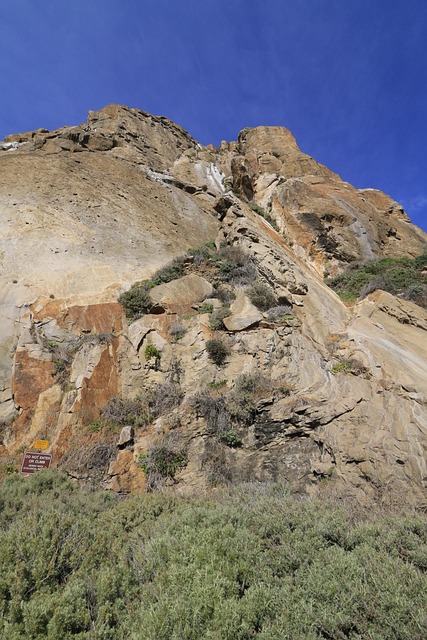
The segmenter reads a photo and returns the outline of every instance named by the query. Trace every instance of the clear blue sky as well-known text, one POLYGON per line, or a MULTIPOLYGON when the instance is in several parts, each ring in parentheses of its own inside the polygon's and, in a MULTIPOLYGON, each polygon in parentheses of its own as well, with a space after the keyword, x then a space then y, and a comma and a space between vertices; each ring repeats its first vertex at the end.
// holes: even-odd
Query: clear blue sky
POLYGON ((0 0, 0 68, 1 72, 0 139, 9 133, 43 127, 50 129, 85 121, 88 109, 98 109, 109 103, 121 103, 176 120, 203 144, 235 139, 244 126, 281 125, 291 129, 302 149, 358 187, 380 188, 402 203, 414 222, 427 230, 427 2, 423 0, 195 0, 0 0))

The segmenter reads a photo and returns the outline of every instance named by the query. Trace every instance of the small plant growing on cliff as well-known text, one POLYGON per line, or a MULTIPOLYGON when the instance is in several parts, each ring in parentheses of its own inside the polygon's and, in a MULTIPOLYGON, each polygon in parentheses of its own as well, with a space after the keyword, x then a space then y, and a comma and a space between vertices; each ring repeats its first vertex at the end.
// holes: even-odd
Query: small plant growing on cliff
POLYGON ((182 469, 187 463, 187 455, 185 451, 174 437, 167 435, 149 449, 147 453, 139 456, 139 463, 142 469, 147 475, 147 487, 150 492, 160 488, 166 479, 173 480, 178 471, 182 469))
POLYGON ((212 303, 204 302, 203 303, 199 308, 199 313, 204 314, 210 314, 212 313, 214 308, 212 303))
POLYGON ((334 376, 335 375, 339 373, 343 373, 349 371, 351 368, 351 363, 348 361, 343 361, 341 362, 336 364, 332 367, 331 372, 334 376))
POLYGON ((182 277, 184 272, 185 257, 178 257, 165 266, 161 268, 151 277, 149 282, 151 286, 156 286, 161 284, 170 282, 176 279, 182 277))
POLYGON ((150 360, 154 358, 156 360, 160 360, 160 352, 157 347, 153 344, 148 344, 145 348, 144 354, 146 360, 150 360))
POLYGON ((216 435, 228 431, 230 428, 230 416, 226 402, 225 396, 223 394, 217 395, 212 395, 208 392, 204 391, 205 392, 200 392, 192 399, 191 404, 196 410, 197 414, 202 416, 206 421, 208 428, 212 435, 216 435))
POLYGON ((275 306, 269 309, 267 316, 268 320, 277 324, 283 324, 290 320, 291 320, 295 317, 291 305, 278 305, 280 306, 275 306))
POLYGON ((219 440, 228 446, 228 447, 233 448, 239 448, 242 444, 242 439, 237 432, 233 428, 223 432, 219 434, 219 440))
POLYGON ((172 340, 176 342, 177 341, 181 339, 185 334, 187 330, 184 324, 177 322, 170 327, 169 332, 170 337, 171 336, 172 340))
POLYGON ((331 373, 334 375, 341 373, 350 373, 354 375, 364 375, 369 374, 369 369, 355 359, 342 359, 340 362, 335 364, 331 369, 331 373))
POLYGON ((271 213, 266 212, 264 208, 259 205, 256 202, 252 201, 249 203, 249 207, 255 212, 262 217, 277 231, 279 231, 279 229, 275 219, 269 214, 271 213))
POLYGON ((248 296, 252 303, 258 308, 262 311, 266 311, 271 308, 275 306, 277 302, 273 292, 271 288, 263 283, 259 282, 255 282, 247 291, 248 296))
POLYGON ((92 423, 93 427, 98 426, 98 428, 92 428, 92 430, 104 430, 106 425, 130 425, 136 427, 146 426, 152 421, 152 414, 150 404, 150 399, 144 396, 140 396, 134 399, 117 396, 111 399, 101 412, 101 420, 97 420, 92 423))
POLYGON ((217 390, 222 389, 225 387, 227 387, 227 380, 218 380, 220 381, 215 381, 208 384, 209 389, 214 390, 214 391, 217 390))
POLYGON ((147 313, 148 313, 153 305, 149 292, 149 285, 145 282, 134 284, 128 291, 121 294, 118 300, 124 308, 128 320, 133 321, 147 313))
POLYGON ((153 415, 155 417, 168 414, 180 404, 183 395, 179 384, 171 382, 165 382, 157 386, 150 400, 150 408, 153 415))
POLYGON ((211 339, 206 342, 206 349, 208 353, 210 359, 216 364, 220 366, 224 364, 226 357, 230 354, 228 347, 221 340, 217 339, 211 339))
POLYGON ((223 320, 231 315, 230 307, 225 306, 212 312, 210 316, 210 325, 212 329, 217 331, 226 329, 225 324, 224 326, 223 320))
POLYGON ((223 321, 226 317, 230 316, 231 312, 229 306, 227 305, 215 310, 212 304, 204 302, 199 309, 199 312, 203 314, 208 314, 210 317, 210 325, 213 330, 222 330, 226 329, 223 321))

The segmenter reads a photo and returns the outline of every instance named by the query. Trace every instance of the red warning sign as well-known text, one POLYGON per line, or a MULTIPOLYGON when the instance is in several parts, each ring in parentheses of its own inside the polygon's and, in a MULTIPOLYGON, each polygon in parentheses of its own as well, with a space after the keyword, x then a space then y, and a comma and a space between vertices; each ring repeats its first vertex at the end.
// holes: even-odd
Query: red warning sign
POLYGON ((28 451, 30 452, 25 452, 21 468, 21 474, 30 474, 35 472, 43 468, 48 468, 51 466, 52 458, 52 454, 45 454, 34 452, 28 451))

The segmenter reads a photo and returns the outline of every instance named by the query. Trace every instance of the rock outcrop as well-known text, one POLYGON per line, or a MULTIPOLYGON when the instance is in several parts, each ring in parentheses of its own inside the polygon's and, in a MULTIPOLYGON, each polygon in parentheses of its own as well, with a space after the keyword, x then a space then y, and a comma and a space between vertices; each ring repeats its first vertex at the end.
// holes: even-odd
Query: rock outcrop
POLYGON ((323 281, 323 275, 340 273, 346 264, 386 256, 414 257, 426 251, 427 235, 409 223, 403 208, 375 189, 358 190, 300 151, 290 132, 277 126, 243 130, 237 142, 204 148, 170 120, 115 105, 90 114, 85 125, 8 136, 0 146, 0 213, 3 231, 0 241, 0 372, 1 460, 9 471, 36 438, 47 438, 54 461, 76 479, 122 493, 157 489, 192 493, 233 481, 287 481, 296 492, 427 505, 427 389, 427 311, 411 302, 378 290, 352 305, 346 305, 323 281), (181 254, 182 274, 145 286, 152 304, 139 319, 128 321, 118 296, 181 254), (258 283, 258 294, 271 297, 254 305, 253 284, 258 283))

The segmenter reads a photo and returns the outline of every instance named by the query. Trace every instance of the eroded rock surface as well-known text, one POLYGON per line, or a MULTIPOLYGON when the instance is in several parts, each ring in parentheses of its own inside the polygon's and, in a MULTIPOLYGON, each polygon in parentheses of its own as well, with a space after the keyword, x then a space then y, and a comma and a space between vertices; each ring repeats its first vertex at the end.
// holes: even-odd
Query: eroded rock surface
POLYGON ((286 481, 294 491, 427 506, 427 312, 414 304, 378 290, 349 307, 322 281, 324 272, 337 273, 349 262, 384 256, 415 256, 426 250, 426 234, 410 224, 402 208, 382 192, 356 189, 300 151, 290 132, 277 126, 243 130, 236 143, 223 143, 219 149, 201 147, 190 135, 166 119, 116 105, 89 114, 87 123, 50 132, 43 129, 9 136, 0 147, 0 211, 2 232, 0 242, 0 413, 2 420, 0 456, 10 461, 40 437, 48 439, 53 460, 77 480, 122 493, 157 489, 190 493, 237 481, 286 481), (153 305, 150 313, 129 324, 117 296, 193 246, 199 247, 213 239, 218 251, 204 247, 187 259, 185 275, 150 289, 153 305), (249 302, 248 291, 254 277, 273 293, 277 313, 266 314, 249 302), (223 350, 223 357, 215 359, 206 342, 223 350))

